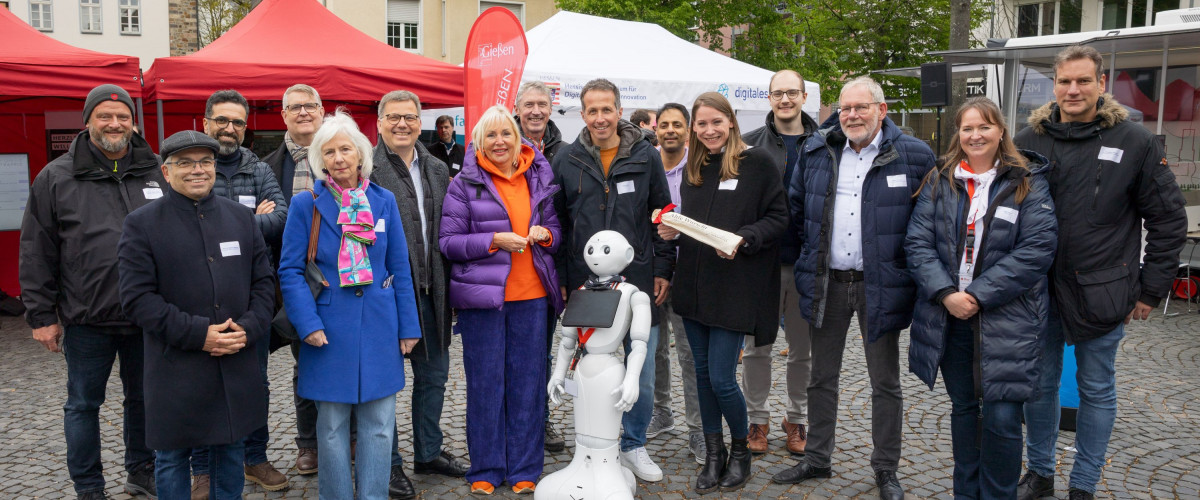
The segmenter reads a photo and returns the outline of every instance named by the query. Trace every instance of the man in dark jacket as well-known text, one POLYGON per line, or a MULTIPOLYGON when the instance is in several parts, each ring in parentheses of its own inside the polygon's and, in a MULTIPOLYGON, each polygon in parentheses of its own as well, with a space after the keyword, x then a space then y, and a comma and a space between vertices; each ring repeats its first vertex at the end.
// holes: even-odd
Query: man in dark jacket
POLYGON ((537 147, 552 164, 555 156, 560 149, 566 145, 562 140, 561 132, 550 118, 552 110, 551 90, 543 83, 539 81, 531 81, 523 84, 519 89, 516 101, 516 119, 522 135, 537 147))
MULTIPOLYGON (((245 98, 235 90, 223 90, 213 93, 207 101, 203 123, 206 134, 218 142, 213 194, 236 202, 252 210, 261 233, 267 242, 279 242, 286 220, 287 204, 271 169, 247 148, 241 146, 246 133, 249 105, 245 98)), ((245 478, 269 491, 277 491, 287 488, 289 479, 269 462, 266 451, 270 436, 268 426, 264 425, 245 439, 245 478)), ((198 490, 203 491, 209 480, 208 454, 206 448, 197 448, 193 456, 192 469, 198 490)), ((265 386, 268 360, 270 352, 269 342, 258 342, 255 347, 265 386)))
MULTIPOLYGON (((786 368, 787 407, 781 426, 786 436, 786 447, 792 454, 804 454, 807 437, 808 405, 807 390, 811 365, 810 337, 809 326, 801 314, 793 267, 799 255, 799 240, 794 232, 789 231, 781 241, 781 275, 780 306, 788 348, 786 368)), ((804 79, 795 70, 781 70, 774 75, 769 83, 771 112, 767 115, 765 125, 744 135, 747 145, 768 151, 776 164, 786 189, 797 166, 801 144, 817 130, 817 123, 801 109, 807 98, 804 79)), ((759 347, 747 341, 743 358, 743 381, 750 425, 748 440, 749 450, 756 453, 767 453, 770 413, 768 401, 771 387, 771 345, 759 347)))
POLYGON ((1053 496, 1059 411, 1058 387, 1062 369, 1064 342, 1075 346, 1080 397, 1075 444, 1078 450, 1070 476, 1070 498, 1091 499, 1106 461, 1106 450, 1116 413, 1115 356, 1124 333, 1123 325, 1134 319, 1145 320, 1170 289, 1187 233, 1184 200, 1158 140, 1141 125, 1128 121, 1128 112, 1105 91, 1106 78, 1100 54, 1092 47, 1072 46, 1055 56, 1054 100, 1030 114, 1029 126, 1015 136, 1016 145, 1048 156, 1052 166, 1049 178, 1059 231, 1057 255, 1050 273, 1052 300, 1051 319, 1040 367, 1039 395, 1026 404, 1028 470, 1020 484, 1018 498, 1053 496), (1144 257, 1139 265, 1143 225, 1146 231, 1144 257))
POLYGON ((67 447, 67 467, 80 499, 105 499, 98 411, 104 401, 107 382, 115 359, 120 358, 120 376, 124 391, 124 465, 129 475, 125 489, 130 494, 155 495, 153 452, 145 444, 145 415, 143 401, 143 350, 141 330, 133 326, 122 310, 118 291, 117 246, 127 214, 163 195, 165 181, 159 170, 158 159, 144 139, 133 131, 134 102, 121 87, 105 84, 90 91, 82 111, 86 129, 78 134, 67 152, 44 167, 33 181, 20 232, 19 277, 27 322, 33 330, 33 337, 52 352, 64 352, 67 365, 67 401, 64 407, 64 431, 67 447))
MULTIPOLYGON (((306 189, 314 187, 307 157, 309 145, 323 121, 324 113, 320 97, 315 89, 305 84, 297 84, 288 88, 283 95, 281 114, 287 129, 283 142, 277 150, 266 156, 263 160, 272 170, 281 187, 284 197, 290 205, 291 197, 306 189)), ((294 402, 296 410, 296 444, 298 451, 295 466, 297 473, 301 475, 316 474, 318 467, 316 428, 317 409, 314 402, 294 394, 294 402)), ((273 241, 268 238, 268 243, 273 249, 273 262, 279 262, 281 242, 277 239, 273 241)), ((293 359, 298 362, 299 342, 292 342, 291 349, 293 359)), ((297 369, 294 365, 292 379, 294 392, 297 379, 297 369)))
POLYGON ((869 77, 860 77, 847 82, 840 92, 840 111, 804 142, 796 174, 792 176, 789 194, 792 223, 801 241, 800 255, 794 268, 802 315, 811 323, 812 367, 809 388, 809 432, 805 458, 799 464, 772 477, 776 483, 796 483, 812 478, 831 477, 831 455, 835 447, 839 376, 850 318, 857 314, 872 390, 872 437, 875 447, 871 460, 881 499, 901 500, 905 493, 896 476, 901 456, 903 414, 899 367, 899 333, 911 323, 915 286, 907 270, 903 244, 916 193, 925 175, 934 166, 935 156, 924 142, 901 133, 886 115, 887 107, 881 87, 869 77))
MULTIPOLYGON (((580 95, 586 127, 576 142, 560 150, 553 163, 556 184, 560 186, 555 202, 564 240, 556 257, 559 282, 564 288, 564 294, 581 286, 590 274, 583 257, 584 245, 592 235, 601 230, 613 230, 621 233, 635 249, 635 259, 623 272, 627 281, 655 297, 655 303, 660 305, 668 292, 675 259, 674 246, 659 238, 650 217, 652 211, 670 204, 671 198, 660 156, 644 137, 640 128, 621 118, 619 89, 607 79, 596 79, 585 84, 580 95)), ((654 370, 653 355, 658 335, 658 316, 654 311, 651 332, 646 348, 650 353, 643 364, 639 380, 641 397, 622 419, 621 462, 643 480, 652 482, 662 480, 662 472, 645 450, 646 432, 653 409, 654 370)), ((631 348, 628 337, 625 342, 627 353, 631 348)))
POLYGON ((435 127, 435 140, 428 145, 429 153, 447 166, 451 177, 455 176, 462 168, 465 150, 463 145, 457 143, 455 139, 454 120, 450 115, 442 115, 436 118, 435 127))
POLYGON ((165 158, 162 171, 170 186, 165 196, 127 216, 119 248, 120 293, 123 307, 132 321, 143 329, 146 384, 147 444, 157 451, 156 477, 161 497, 176 499, 191 496, 189 457, 196 446, 209 449, 212 500, 241 499, 243 483, 244 438, 266 424, 268 398, 255 346, 267 342, 273 308, 275 280, 267 247, 252 214, 235 202, 211 193, 216 175, 217 141, 196 131, 180 131, 163 141, 161 150, 165 158))
MULTIPOLYGON (((412 417, 415 473, 464 477, 468 467, 443 449, 443 434, 439 424, 443 408, 445 388, 449 373, 449 348, 451 341, 451 314, 446 292, 449 266, 437 248, 442 205, 449 182, 449 173, 445 164, 433 156, 418 140, 421 128, 419 98, 413 92, 399 90, 386 93, 379 102, 377 123, 380 139, 374 151, 374 168, 370 180, 392 192, 396 197, 409 250, 409 257, 421 323, 422 339, 408 356, 413 372, 412 417)), ((416 497, 415 490, 404 472, 397 436, 393 445, 391 478, 389 488, 392 498, 410 499, 416 497)))

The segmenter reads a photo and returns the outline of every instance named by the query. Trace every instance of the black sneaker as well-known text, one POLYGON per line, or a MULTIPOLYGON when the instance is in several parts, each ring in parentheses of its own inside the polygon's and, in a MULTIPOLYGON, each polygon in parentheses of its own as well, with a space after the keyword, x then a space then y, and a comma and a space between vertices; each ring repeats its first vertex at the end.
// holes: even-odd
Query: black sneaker
POLYGON ((1069 500, 1093 500, 1094 496, 1092 493, 1083 490, 1071 488, 1069 491, 1069 500))
POLYGON ((104 491, 100 490, 101 491, 94 491, 82 493, 78 494, 77 499, 80 500, 110 500, 110 498, 104 491))
POLYGON ((126 493, 132 496, 141 495, 145 495, 152 500, 156 500, 157 496, 153 461, 149 461, 142 465, 135 467, 134 470, 128 473, 125 489, 126 493))
POLYGON ((1018 500, 1033 500, 1041 498, 1054 496, 1054 477, 1044 477, 1039 475, 1032 470, 1028 470, 1025 475, 1021 478, 1018 484, 1017 496, 1018 500))

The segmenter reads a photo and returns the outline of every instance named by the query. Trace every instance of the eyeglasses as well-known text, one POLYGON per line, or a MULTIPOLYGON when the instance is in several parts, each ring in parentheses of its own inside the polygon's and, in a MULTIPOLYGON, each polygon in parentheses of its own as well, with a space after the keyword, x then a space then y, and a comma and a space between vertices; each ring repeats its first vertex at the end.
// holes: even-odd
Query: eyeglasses
POLYGON ((209 120, 216 124, 218 128, 226 128, 231 122, 235 129, 241 130, 246 128, 247 122, 240 119, 230 119, 223 116, 219 116, 217 117, 205 117, 209 120))
POLYGON ((382 119, 392 126, 397 125, 402 118, 409 126, 414 126, 418 123, 420 118, 419 115, 413 114, 394 114, 388 114, 382 117, 382 119))
POLYGON ((866 114, 870 109, 871 105, 879 104, 879 102, 869 102, 850 106, 843 106, 839 108, 841 115, 849 115, 850 112, 853 111, 860 115, 866 114))
POLYGON ((321 104, 315 103, 305 103, 301 104, 293 104, 286 107, 285 110, 292 115, 298 115, 302 110, 312 114, 317 112, 322 107, 321 104))
POLYGON ((197 161, 189 160, 187 159, 170 162, 164 162, 167 164, 173 164, 178 168, 184 170, 191 170, 198 166, 199 166, 203 169, 210 169, 215 167, 215 159, 210 158, 197 161))
POLYGON ((794 100, 798 99, 803 92, 799 89, 792 89, 788 90, 777 90, 769 92, 769 96, 772 100, 779 101, 786 95, 789 99, 794 100))

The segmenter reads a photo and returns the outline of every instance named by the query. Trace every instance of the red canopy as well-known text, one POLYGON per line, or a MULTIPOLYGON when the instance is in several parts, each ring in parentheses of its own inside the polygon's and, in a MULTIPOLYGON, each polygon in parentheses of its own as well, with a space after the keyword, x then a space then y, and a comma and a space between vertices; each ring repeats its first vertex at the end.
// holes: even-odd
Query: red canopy
POLYGON ((237 90, 249 100, 280 100, 284 89, 296 83, 306 83, 317 89, 324 101, 376 101, 388 91, 402 89, 414 91, 425 104, 436 106, 461 106, 463 101, 463 70, 459 67, 406 52, 371 38, 343 21, 314 0, 264 0, 241 21, 218 39, 191 55, 156 59, 146 76, 148 98, 167 100, 206 100, 214 90, 230 88, 237 90))
POLYGON ((54 96, 84 98, 91 89, 103 83, 118 84, 134 98, 140 97, 142 93, 139 77, 139 60, 135 57, 108 54, 75 47, 53 39, 36 30, 7 9, 0 9, 0 96, 54 96))

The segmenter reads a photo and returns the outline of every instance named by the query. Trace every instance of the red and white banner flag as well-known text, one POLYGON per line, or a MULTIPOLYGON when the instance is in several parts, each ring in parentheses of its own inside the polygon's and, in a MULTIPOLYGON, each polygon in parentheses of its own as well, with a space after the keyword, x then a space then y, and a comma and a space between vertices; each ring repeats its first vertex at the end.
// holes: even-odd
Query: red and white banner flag
POLYGON ((516 93, 520 84, 528 51, 524 30, 516 16, 510 11, 501 7, 491 7, 479 16, 472 27, 468 39, 465 57, 465 115, 466 123, 465 134, 469 140, 476 122, 486 109, 494 105, 503 105, 511 111, 515 106, 516 93))

